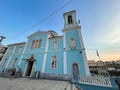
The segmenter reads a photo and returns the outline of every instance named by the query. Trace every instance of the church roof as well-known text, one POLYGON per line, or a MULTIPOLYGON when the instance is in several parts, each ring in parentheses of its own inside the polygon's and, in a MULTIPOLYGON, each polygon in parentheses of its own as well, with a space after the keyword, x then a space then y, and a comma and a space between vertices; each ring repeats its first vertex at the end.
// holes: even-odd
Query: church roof
POLYGON ((25 44, 27 42, 23 42, 19 43, 16 43, 7 45, 7 46, 11 46, 18 45, 25 44))
POLYGON ((48 31, 44 31, 38 30, 38 31, 28 36, 27 38, 29 38, 35 35, 40 34, 48 34, 49 32, 48 31))

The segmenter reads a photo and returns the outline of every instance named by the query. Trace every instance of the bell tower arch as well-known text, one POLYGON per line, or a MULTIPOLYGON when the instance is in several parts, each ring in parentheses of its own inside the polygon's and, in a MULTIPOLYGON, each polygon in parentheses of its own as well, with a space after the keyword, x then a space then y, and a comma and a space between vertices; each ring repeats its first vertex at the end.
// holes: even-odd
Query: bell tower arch
POLYGON ((66 27, 77 25, 76 17, 76 13, 74 9, 73 11, 64 13, 63 15, 64 19, 64 28, 68 28, 66 27))

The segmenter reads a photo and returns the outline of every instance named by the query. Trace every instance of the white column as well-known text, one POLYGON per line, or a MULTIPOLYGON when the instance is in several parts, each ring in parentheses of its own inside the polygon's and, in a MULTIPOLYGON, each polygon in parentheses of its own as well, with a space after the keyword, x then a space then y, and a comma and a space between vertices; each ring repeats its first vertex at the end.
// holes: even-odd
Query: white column
POLYGON ((45 71, 46 64, 47 54, 48 50, 49 40, 50 35, 48 33, 47 38, 47 39, 45 51, 43 60, 42 69, 42 73, 46 72, 45 71))
POLYGON ((11 54, 7 64, 5 68, 5 71, 7 69, 10 62, 15 51, 16 47, 17 46, 15 46, 12 53, 11 54))
MULTIPOLYGON (((82 50, 82 54, 84 61, 84 63, 86 75, 90 75, 90 73, 88 65, 87 59, 86 55, 85 50, 82 50)), ((78 29, 80 41, 81 47, 82 48, 84 49, 83 38, 82 40, 81 28, 79 31, 78 29)))
POLYGON ((23 50, 22 54, 18 63, 18 67, 20 65, 24 54, 28 43, 28 41, 27 41, 23 50))
POLYGON ((66 50, 66 35, 64 31, 63 34, 63 45, 64 49, 63 56, 64 60, 63 58, 64 62, 64 74, 67 74, 67 63, 66 50))

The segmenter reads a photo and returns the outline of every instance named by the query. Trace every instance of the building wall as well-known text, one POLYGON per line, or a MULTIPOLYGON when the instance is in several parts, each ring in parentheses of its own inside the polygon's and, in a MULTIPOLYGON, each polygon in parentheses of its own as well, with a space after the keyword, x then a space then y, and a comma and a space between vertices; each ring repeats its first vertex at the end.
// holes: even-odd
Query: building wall
POLYGON ((119 61, 105 61, 107 62, 99 61, 89 60, 88 62, 91 74, 94 75, 101 75, 106 76, 104 75, 111 76, 119 76, 120 74, 120 65, 119 61))
MULTIPOLYGON (((6 53, 3 58, 3 60, 8 57, 8 61, 6 65, 5 66, 6 70, 8 68, 12 68, 11 66, 15 59, 15 58, 19 58, 18 59, 16 63, 15 68, 20 68, 22 71, 25 76, 25 74, 27 69, 28 61, 30 60, 31 56, 34 56, 34 62, 32 72, 34 68, 34 70, 39 71, 43 73, 48 73, 65 74, 72 74, 73 72, 73 64, 78 64, 79 72, 79 74, 85 75, 89 75, 89 72, 85 56, 85 51, 80 33, 80 27, 76 22, 75 11, 74 11, 70 13, 69 14, 73 15, 74 21, 71 25, 67 24, 67 22, 63 30, 63 36, 59 36, 53 31, 43 32, 45 31, 38 31, 29 36, 28 35, 28 39, 26 43, 22 43, 10 45, 9 44, 8 49, 6 53), (31 48, 31 46, 33 42, 33 40, 38 40, 40 39, 42 40, 41 47, 33 48, 31 48), (53 70, 52 65, 52 57, 55 56, 57 57, 56 69, 55 67, 53 70), (71 49, 70 45, 70 41, 72 38, 76 41, 76 45, 74 49, 71 49), (58 47, 55 49, 53 49, 53 45, 55 41, 59 42, 57 43, 58 47), (22 49, 20 53, 19 51, 19 48, 21 45, 22 49)), ((67 13, 63 15, 65 15, 65 17, 67 17, 67 13)), ((66 21, 66 18, 65 19, 66 21)))
POLYGON ((52 73, 63 74, 63 42, 62 38, 58 39, 57 38, 55 39, 49 39, 49 44, 47 58, 46 63, 46 67, 45 72, 48 73, 52 73), (52 64, 52 58, 53 56, 57 56, 57 65, 56 69, 52 69, 51 62, 52 64), (58 43, 58 48, 57 49, 53 49, 54 40, 55 41, 59 42, 58 43))
POLYGON ((20 61, 20 58, 25 45, 25 43, 22 43, 18 44, 14 44, 9 46, 8 44, 8 48, 4 55, 3 59, 2 57, 1 66, 4 64, 3 63, 5 64, 4 65, 5 66, 1 67, 1 69, 0 70, 6 69, 4 70, 11 68, 13 68, 12 66, 12 65, 16 57, 17 59, 17 60, 14 66, 15 66, 14 69, 15 68, 19 67, 17 66, 19 61, 20 61), (18 49, 21 48, 21 50, 18 49), (6 63, 5 63, 4 63, 5 62, 6 59, 6 63))
POLYGON ((67 70, 68 74, 72 74, 73 71, 71 70, 73 70, 72 67, 73 64, 76 63, 79 65, 79 70, 80 72, 78 73, 85 75, 86 75, 84 63, 84 60, 81 52, 80 52, 82 48, 80 42, 79 31, 77 30, 70 30, 72 31, 67 31, 65 37, 66 35, 65 39, 66 37, 66 45, 67 59, 67 70), (73 38, 76 40, 76 50, 71 50, 70 45, 70 39, 73 38))
POLYGON ((40 33, 38 30, 38 32, 28 37, 28 41, 27 45, 25 49, 25 52, 23 54, 22 60, 23 58, 24 60, 23 59, 20 65, 21 68, 24 73, 27 67, 27 62, 28 64, 27 59, 28 59, 32 56, 30 55, 34 55, 36 60, 34 63, 34 64, 33 68, 34 66, 36 71, 37 70, 41 71, 42 69, 43 60, 45 52, 45 48, 47 40, 47 34, 45 33, 40 33), (42 40, 41 47, 37 48, 35 48, 31 49, 31 47, 33 40, 38 40, 41 39, 42 40))

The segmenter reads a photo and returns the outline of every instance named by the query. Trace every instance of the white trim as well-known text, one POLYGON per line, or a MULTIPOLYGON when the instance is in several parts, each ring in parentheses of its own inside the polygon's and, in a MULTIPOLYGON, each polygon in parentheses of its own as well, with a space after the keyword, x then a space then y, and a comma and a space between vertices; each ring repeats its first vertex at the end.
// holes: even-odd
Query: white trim
POLYGON ((48 39, 53 40, 59 40, 63 39, 63 36, 57 36, 55 37, 51 37, 48 39))
MULTIPOLYGON (((86 49, 82 50, 82 57, 83 55, 85 69, 86 75, 90 75, 90 71, 88 65, 87 59, 85 51, 85 50, 86 49)), ((82 37, 81 30, 78 30, 79 34, 80 42, 81 48, 84 48, 83 40, 82 37)))
POLYGON ((19 66, 20 65, 24 54, 28 43, 28 40, 27 43, 26 43, 24 48, 23 51, 22 55, 21 56, 17 66, 19 66))
MULTIPOLYGON (((26 76, 26 74, 28 67, 29 61, 27 61, 26 64, 23 76, 26 76)), ((35 63, 35 61, 33 61, 33 65, 31 70, 30 77, 32 76, 33 70, 35 63)), ((29 60, 31 57, 30 55, 29 60)), ((34 56, 34 58, 35 58, 35 57, 34 56)))
POLYGON ((13 69, 16 65, 16 63, 18 59, 16 56, 12 62, 11 66, 13 69))
MULTIPOLYGON (((17 66, 21 66, 20 65, 22 61, 23 56, 25 52, 28 42, 29 41, 27 41, 23 50, 23 52, 21 56, 17 66)), ((24 70, 23 76, 25 76, 25 72, 24 70)), ((25 69, 26 71, 26 66, 25 69)), ((18 69, 18 68, 17 67, 17 69, 18 69)))
MULTIPOLYGON (((51 52, 62 52, 67 51, 71 51, 71 49, 69 48, 65 50, 56 50, 52 49, 51 51, 43 52, 34 52, 36 54, 43 54, 51 52)), ((85 48, 76 48, 76 50, 85 50, 85 48)), ((26 52, 28 53, 26 53, 23 55, 29 54, 33 54, 33 52, 26 52)), ((19 55, 20 54, 16 54, 15 56, 19 55)), ((21 55, 22 55, 22 54, 21 53, 21 55)), ((7 56, 7 55, 6 54, 6 56, 7 56)))
POLYGON ((58 69, 58 56, 57 55, 53 55, 51 58, 51 63, 50 68, 53 70, 58 69), (56 67, 54 68, 52 67, 52 63, 54 60, 53 61, 53 56, 56 56, 56 67))
POLYGON ((24 71, 23 76, 26 76, 27 67, 28 67, 28 62, 26 62, 27 65, 25 67, 24 71))
MULTIPOLYGON (((67 59, 66 54, 66 50, 65 50, 64 50, 63 54, 64 66, 64 74, 67 74, 67 59)), ((67 33, 63 32, 63 45, 64 49, 67 49, 66 48, 66 34, 67 33)))
MULTIPOLYGON (((47 56, 47 52, 46 54, 45 52, 42 66, 42 73, 46 72, 45 71, 46 63, 47 56)), ((48 49, 49 39, 50 35, 48 33, 47 38, 46 46, 45 51, 46 52, 48 51, 48 49)))
POLYGON ((7 69, 10 62, 15 51, 16 47, 17 46, 15 46, 12 53, 11 54, 8 62, 5 68, 5 71, 7 69))
POLYGON ((8 58, 3 58, 5 59, 1 61, 0 66, 0 67, 4 69, 5 66, 8 60, 8 58))

